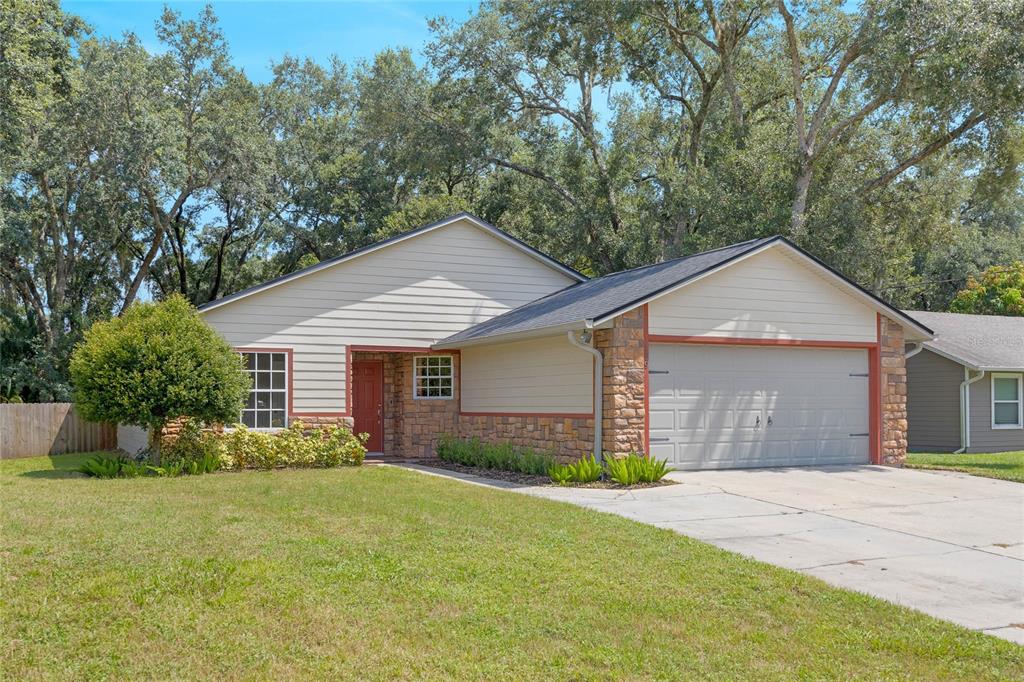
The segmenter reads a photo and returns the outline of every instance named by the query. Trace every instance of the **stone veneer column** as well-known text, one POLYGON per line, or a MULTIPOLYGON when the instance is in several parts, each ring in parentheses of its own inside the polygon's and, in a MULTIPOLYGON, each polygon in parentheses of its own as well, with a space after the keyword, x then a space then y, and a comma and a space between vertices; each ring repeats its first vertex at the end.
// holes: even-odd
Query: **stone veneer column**
POLYGON ((879 333, 881 374, 880 378, 881 402, 881 441, 880 464, 902 466, 905 460, 907 451, 907 377, 903 326, 887 317, 881 316, 879 320, 879 333))
POLYGON ((606 455, 617 455, 644 451, 646 438, 645 386, 646 371, 644 328, 644 309, 640 308, 614 318, 612 328, 595 330, 594 344, 603 353, 603 448, 606 455))

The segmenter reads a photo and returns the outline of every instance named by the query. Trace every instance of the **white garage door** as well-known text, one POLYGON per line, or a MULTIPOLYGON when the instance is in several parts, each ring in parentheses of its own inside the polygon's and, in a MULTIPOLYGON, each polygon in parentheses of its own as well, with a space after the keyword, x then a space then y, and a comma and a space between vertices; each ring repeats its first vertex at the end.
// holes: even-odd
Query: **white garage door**
POLYGON ((667 459, 675 468, 696 469, 869 463, 868 351, 864 350, 653 344, 649 352, 650 424, 650 450, 655 457, 667 459))

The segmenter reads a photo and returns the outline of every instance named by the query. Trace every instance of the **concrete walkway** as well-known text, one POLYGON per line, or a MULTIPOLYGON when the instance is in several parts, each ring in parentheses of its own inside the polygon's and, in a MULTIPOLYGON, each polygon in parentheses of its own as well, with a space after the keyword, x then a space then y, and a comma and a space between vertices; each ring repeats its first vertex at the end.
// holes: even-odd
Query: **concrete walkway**
POLYGON ((672 530, 757 559, 811 575, 837 586, 867 593, 965 626, 1024 644, 1024 485, 960 474, 894 469, 874 466, 686 472, 669 474, 682 485, 632 491, 521 486, 417 466, 411 468, 592 508, 672 530))

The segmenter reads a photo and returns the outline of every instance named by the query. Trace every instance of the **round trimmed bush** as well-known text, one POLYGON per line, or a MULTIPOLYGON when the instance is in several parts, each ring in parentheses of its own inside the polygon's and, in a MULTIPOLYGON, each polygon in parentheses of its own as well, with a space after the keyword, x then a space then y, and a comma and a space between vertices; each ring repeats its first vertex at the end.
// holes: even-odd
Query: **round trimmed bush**
POLYGON ((90 420, 135 425, 149 430, 151 445, 155 451, 159 450, 159 435, 167 423, 181 417, 190 417, 206 423, 235 423, 250 387, 249 379, 243 371, 240 357, 215 331, 203 322, 195 308, 183 297, 175 295, 162 302, 133 304, 121 317, 92 325, 73 353, 70 368, 75 404, 82 415, 90 420))

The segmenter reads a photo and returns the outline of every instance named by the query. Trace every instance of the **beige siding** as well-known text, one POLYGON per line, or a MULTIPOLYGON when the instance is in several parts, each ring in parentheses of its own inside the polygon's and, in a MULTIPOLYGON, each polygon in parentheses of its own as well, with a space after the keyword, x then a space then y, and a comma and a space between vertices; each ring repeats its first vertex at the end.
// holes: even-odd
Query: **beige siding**
POLYGON ((991 424, 992 416, 991 374, 986 373, 985 377, 971 385, 970 414, 971 431, 970 438, 971 446, 969 452, 991 452, 1024 450, 1024 429, 993 429, 991 424))
POLYGON ((653 301, 649 304, 649 329, 651 334, 682 336, 725 336, 738 338, 829 340, 872 342, 877 338, 876 312, 783 251, 781 247, 766 250, 653 301))
POLYGON ((462 410, 466 412, 559 413, 590 413, 592 409, 593 383, 593 360, 591 355, 569 344, 564 335, 524 341, 463 348, 461 364, 463 376, 461 382, 462 410))
POLYGON ((345 411, 346 346, 353 345, 424 347, 463 329, 569 285, 573 280, 469 223, 460 221, 206 312, 203 317, 235 347, 293 348, 293 396, 295 412, 336 412, 345 411))
POLYGON ((960 448, 960 406, 959 387, 964 375, 963 366, 927 350, 924 350, 907 360, 908 384, 908 446, 913 451, 952 451, 960 448))

